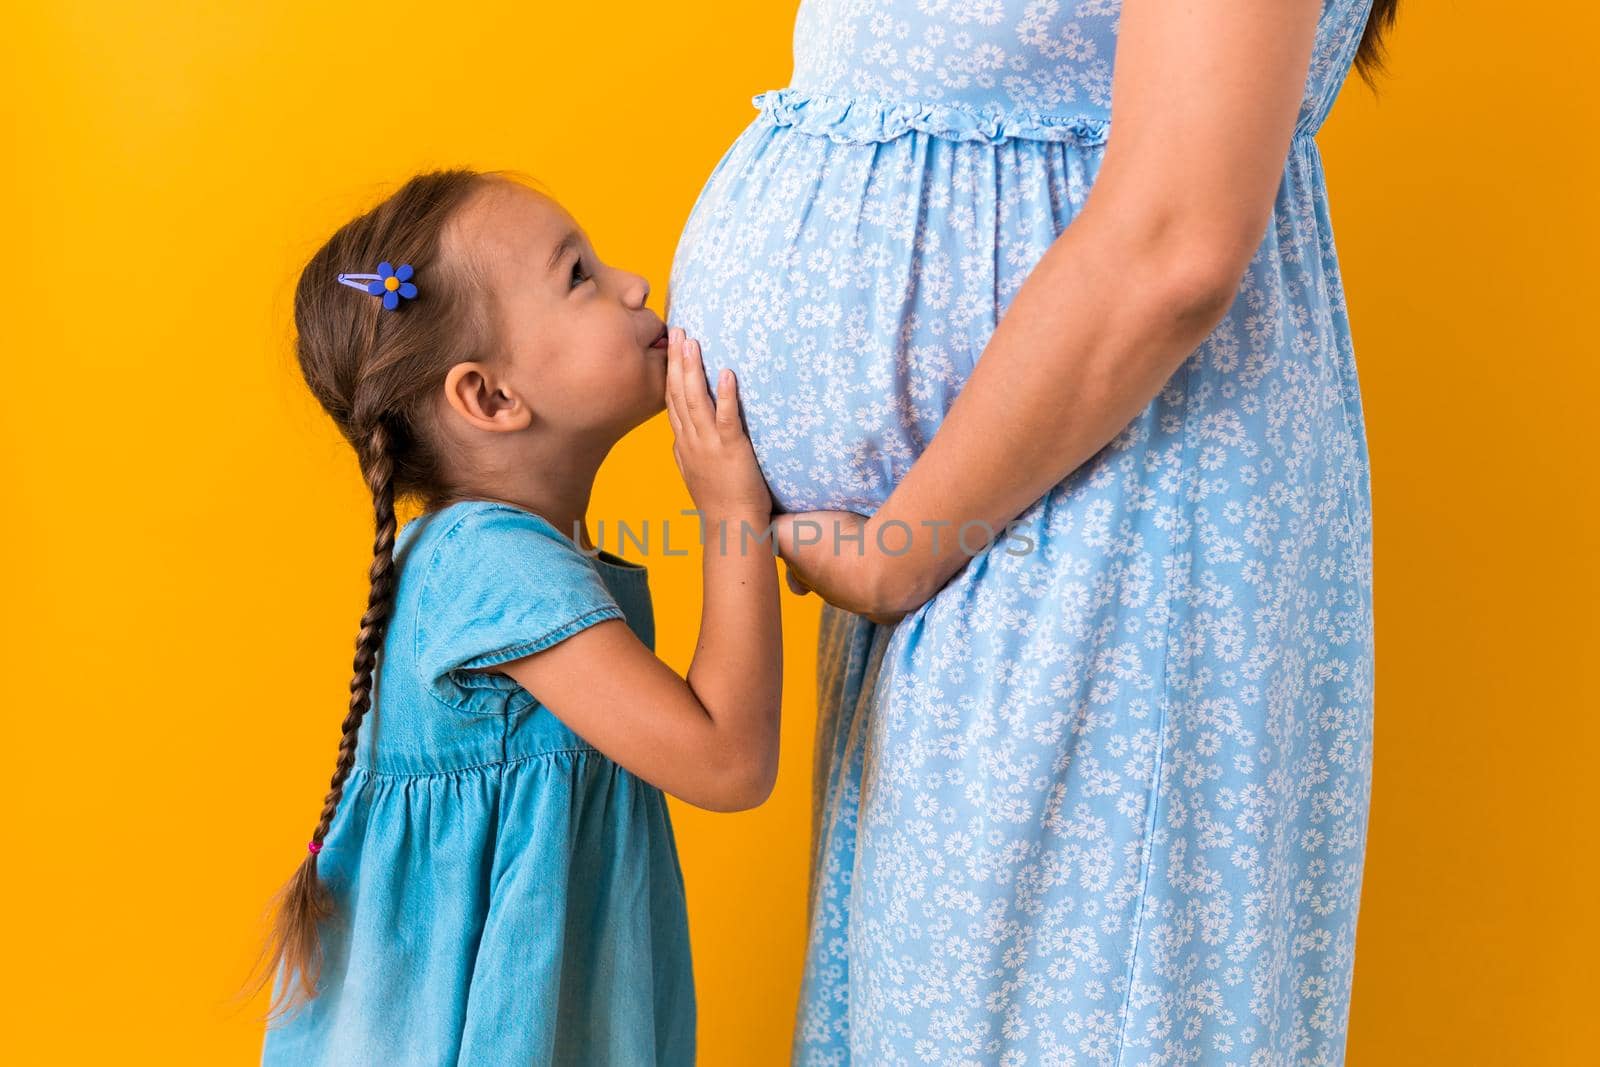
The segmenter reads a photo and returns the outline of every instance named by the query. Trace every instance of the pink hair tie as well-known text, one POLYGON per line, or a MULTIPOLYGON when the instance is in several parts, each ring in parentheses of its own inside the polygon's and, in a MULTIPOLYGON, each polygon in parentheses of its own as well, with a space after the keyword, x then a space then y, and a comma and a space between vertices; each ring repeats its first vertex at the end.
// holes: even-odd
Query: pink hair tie
POLYGON ((322 848, 322 844, 314 840, 309 842, 308 843, 308 851, 314 855, 320 852, 322 848))

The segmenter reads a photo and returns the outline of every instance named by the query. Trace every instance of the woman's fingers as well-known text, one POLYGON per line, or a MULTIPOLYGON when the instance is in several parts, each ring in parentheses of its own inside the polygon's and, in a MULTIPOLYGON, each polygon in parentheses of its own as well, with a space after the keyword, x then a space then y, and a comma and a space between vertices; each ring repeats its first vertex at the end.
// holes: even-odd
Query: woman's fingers
POLYGON ((786 583, 792 592, 798 595, 809 595, 812 591, 797 575, 793 568, 786 564, 785 569, 786 583))

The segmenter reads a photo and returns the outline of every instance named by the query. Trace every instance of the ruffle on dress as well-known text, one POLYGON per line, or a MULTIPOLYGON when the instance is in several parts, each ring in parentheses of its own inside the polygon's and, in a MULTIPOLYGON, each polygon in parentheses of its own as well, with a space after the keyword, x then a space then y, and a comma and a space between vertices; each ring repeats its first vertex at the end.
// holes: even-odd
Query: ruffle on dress
POLYGON ((854 97, 843 97, 786 88, 757 94, 751 101, 774 126, 791 126, 805 133, 825 136, 838 143, 859 144, 890 141, 914 130, 947 139, 997 144, 1013 138, 1076 143, 1087 146, 1104 145, 1110 132, 1108 119, 1084 115, 1061 116, 1022 109, 982 110, 961 105, 886 101, 854 97))

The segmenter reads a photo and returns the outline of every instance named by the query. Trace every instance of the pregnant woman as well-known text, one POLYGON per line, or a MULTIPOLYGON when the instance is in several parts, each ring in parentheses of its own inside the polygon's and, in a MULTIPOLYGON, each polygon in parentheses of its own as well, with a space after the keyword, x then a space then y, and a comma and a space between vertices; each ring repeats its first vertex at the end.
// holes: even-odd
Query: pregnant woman
POLYGON ((755 98, 761 112, 718 163, 691 213, 672 271, 669 320, 703 341, 707 368, 735 367, 751 438, 781 510, 834 512, 850 541, 790 553, 799 576, 827 599, 820 642, 817 795, 808 953, 793 1052, 797 1064, 1331 1064, 1343 1059, 1371 777, 1373 676, 1370 496, 1362 410, 1316 135, 1358 53, 1369 70, 1391 0, 804 0, 796 21, 792 83, 755 98))

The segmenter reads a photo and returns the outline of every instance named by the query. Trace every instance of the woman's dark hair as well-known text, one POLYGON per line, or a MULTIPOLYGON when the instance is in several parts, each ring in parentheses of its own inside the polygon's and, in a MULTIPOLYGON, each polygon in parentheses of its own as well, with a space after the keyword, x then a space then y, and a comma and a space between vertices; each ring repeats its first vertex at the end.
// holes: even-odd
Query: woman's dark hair
POLYGON ((1372 0, 1372 5, 1354 61, 1355 70, 1370 87, 1375 87, 1376 76, 1386 72, 1384 62, 1385 56, 1383 35, 1393 27, 1396 17, 1398 0, 1372 0))
POLYGON ((460 362, 490 358, 493 344, 491 297, 481 268, 450 223, 474 194, 514 173, 450 169, 416 175, 374 208, 343 225, 311 258, 299 276, 294 298, 297 361, 308 387, 354 450, 373 501, 375 530, 368 602, 357 637, 348 711, 342 723, 335 770, 304 860, 274 899, 275 916, 250 992, 255 993, 283 968, 273 1015, 314 998, 322 961, 320 925, 335 914, 332 894, 318 876, 317 859, 355 761, 359 728, 370 707, 376 661, 384 638, 395 591, 395 503, 414 497, 429 511, 443 506, 458 495, 448 478, 433 407, 447 371, 460 362), (413 265, 417 296, 388 311, 377 298, 338 282, 339 273, 372 272, 380 262, 413 265))

